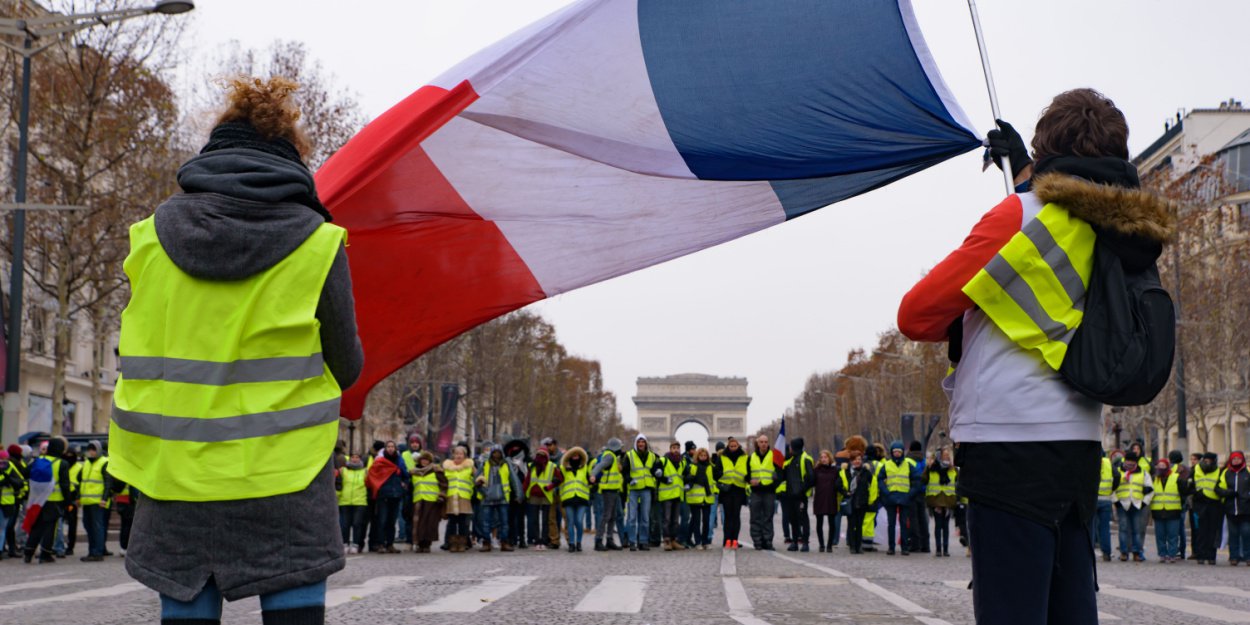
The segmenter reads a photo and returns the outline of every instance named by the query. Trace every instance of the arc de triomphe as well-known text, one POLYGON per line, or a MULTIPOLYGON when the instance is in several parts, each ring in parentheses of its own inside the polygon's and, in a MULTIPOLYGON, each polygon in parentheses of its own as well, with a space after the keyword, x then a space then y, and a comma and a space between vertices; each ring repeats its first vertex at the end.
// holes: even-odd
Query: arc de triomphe
POLYGON ((633 400, 637 408, 639 431, 646 435, 653 449, 665 451, 678 427, 692 421, 702 424, 708 431, 710 444, 725 440, 730 436, 736 437, 746 445, 747 411, 751 399, 747 394, 747 378, 723 377, 702 374, 688 373, 661 377, 641 377, 637 379, 637 393, 633 400))

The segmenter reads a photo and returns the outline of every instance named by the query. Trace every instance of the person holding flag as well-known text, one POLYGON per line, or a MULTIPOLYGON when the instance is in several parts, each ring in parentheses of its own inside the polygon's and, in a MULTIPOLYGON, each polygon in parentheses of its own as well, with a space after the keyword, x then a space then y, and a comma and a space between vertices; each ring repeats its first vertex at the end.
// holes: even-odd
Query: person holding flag
MULTIPOLYGON (((767 436, 760 434, 756 440, 756 451, 750 455, 748 462, 748 475, 750 488, 749 511, 751 537, 755 550, 774 550, 772 543, 774 534, 773 520, 776 506, 776 485, 780 465, 784 460, 784 454, 775 449, 770 449, 767 436)), ((784 418, 775 444, 785 446, 784 418)))
POLYGON ((24 561, 30 563, 33 559, 36 547, 40 548, 39 563, 55 563, 53 547, 57 524, 60 519, 65 502, 72 501, 72 485, 70 477, 70 465, 62 459, 67 447, 67 440, 61 436, 48 440, 43 454, 29 464, 29 496, 26 513, 21 527, 28 534, 24 554, 24 561))

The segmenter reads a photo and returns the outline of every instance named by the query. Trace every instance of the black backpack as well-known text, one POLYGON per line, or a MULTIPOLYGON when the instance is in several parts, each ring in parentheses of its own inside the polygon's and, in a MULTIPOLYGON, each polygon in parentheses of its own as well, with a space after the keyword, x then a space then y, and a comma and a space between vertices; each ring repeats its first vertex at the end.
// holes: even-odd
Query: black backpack
POLYGON ((1161 252, 1161 244, 1099 231, 1095 243, 1093 269, 1086 298, 1083 318, 1070 343, 1059 371, 1073 387, 1088 397, 1113 406, 1135 406, 1150 403, 1168 382, 1174 358, 1176 338, 1176 316, 1173 301, 1162 285, 1155 261, 1161 252))

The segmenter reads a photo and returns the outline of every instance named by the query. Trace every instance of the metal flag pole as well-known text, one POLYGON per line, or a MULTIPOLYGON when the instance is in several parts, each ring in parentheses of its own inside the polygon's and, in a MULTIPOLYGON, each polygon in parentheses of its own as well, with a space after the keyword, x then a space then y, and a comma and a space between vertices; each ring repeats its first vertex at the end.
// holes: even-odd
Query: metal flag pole
MULTIPOLYGON (((1001 119, 1000 111, 988 55, 985 44, 975 0, 968 0, 968 4, 979 50, 993 116, 995 120, 1001 119)), ((1015 193, 1015 188, 1009 156, 1003 156, 1003 167, 1002 167, 1007 195, 1015 193)))

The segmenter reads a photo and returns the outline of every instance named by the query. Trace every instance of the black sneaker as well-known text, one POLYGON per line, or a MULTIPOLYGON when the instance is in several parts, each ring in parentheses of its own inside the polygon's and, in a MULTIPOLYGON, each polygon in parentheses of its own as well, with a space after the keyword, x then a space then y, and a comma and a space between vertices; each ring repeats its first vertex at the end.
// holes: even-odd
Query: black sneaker
POLYGON ((104 560, 104 557, 100 555, 86 555, 88 556, 81 557, 79 561, 88 562, 100 562, 104 560))
POLYGON ((630 552, 636 552, 638 548, 636 544, 634 543, 630 543, 628 548, 630 552))
POLYGON ((580 543, 576 545, 576 551, 579 552, 583 552, 583 547, 580 543))
POLYGON ((596 541, 594 545, 593 550, 597 552, 601 552, 606 551, 606 549, 601 542, 596 541))
POLYGON ((648 551, 651 549, 650 548, 647 543, 640 543, 638 546, 638 550, 641 551, 648 551))
POLYGON ((800 551, 803 552, 810 552, 810 547, 808 543, 802 543, 800 547, 800 551))

